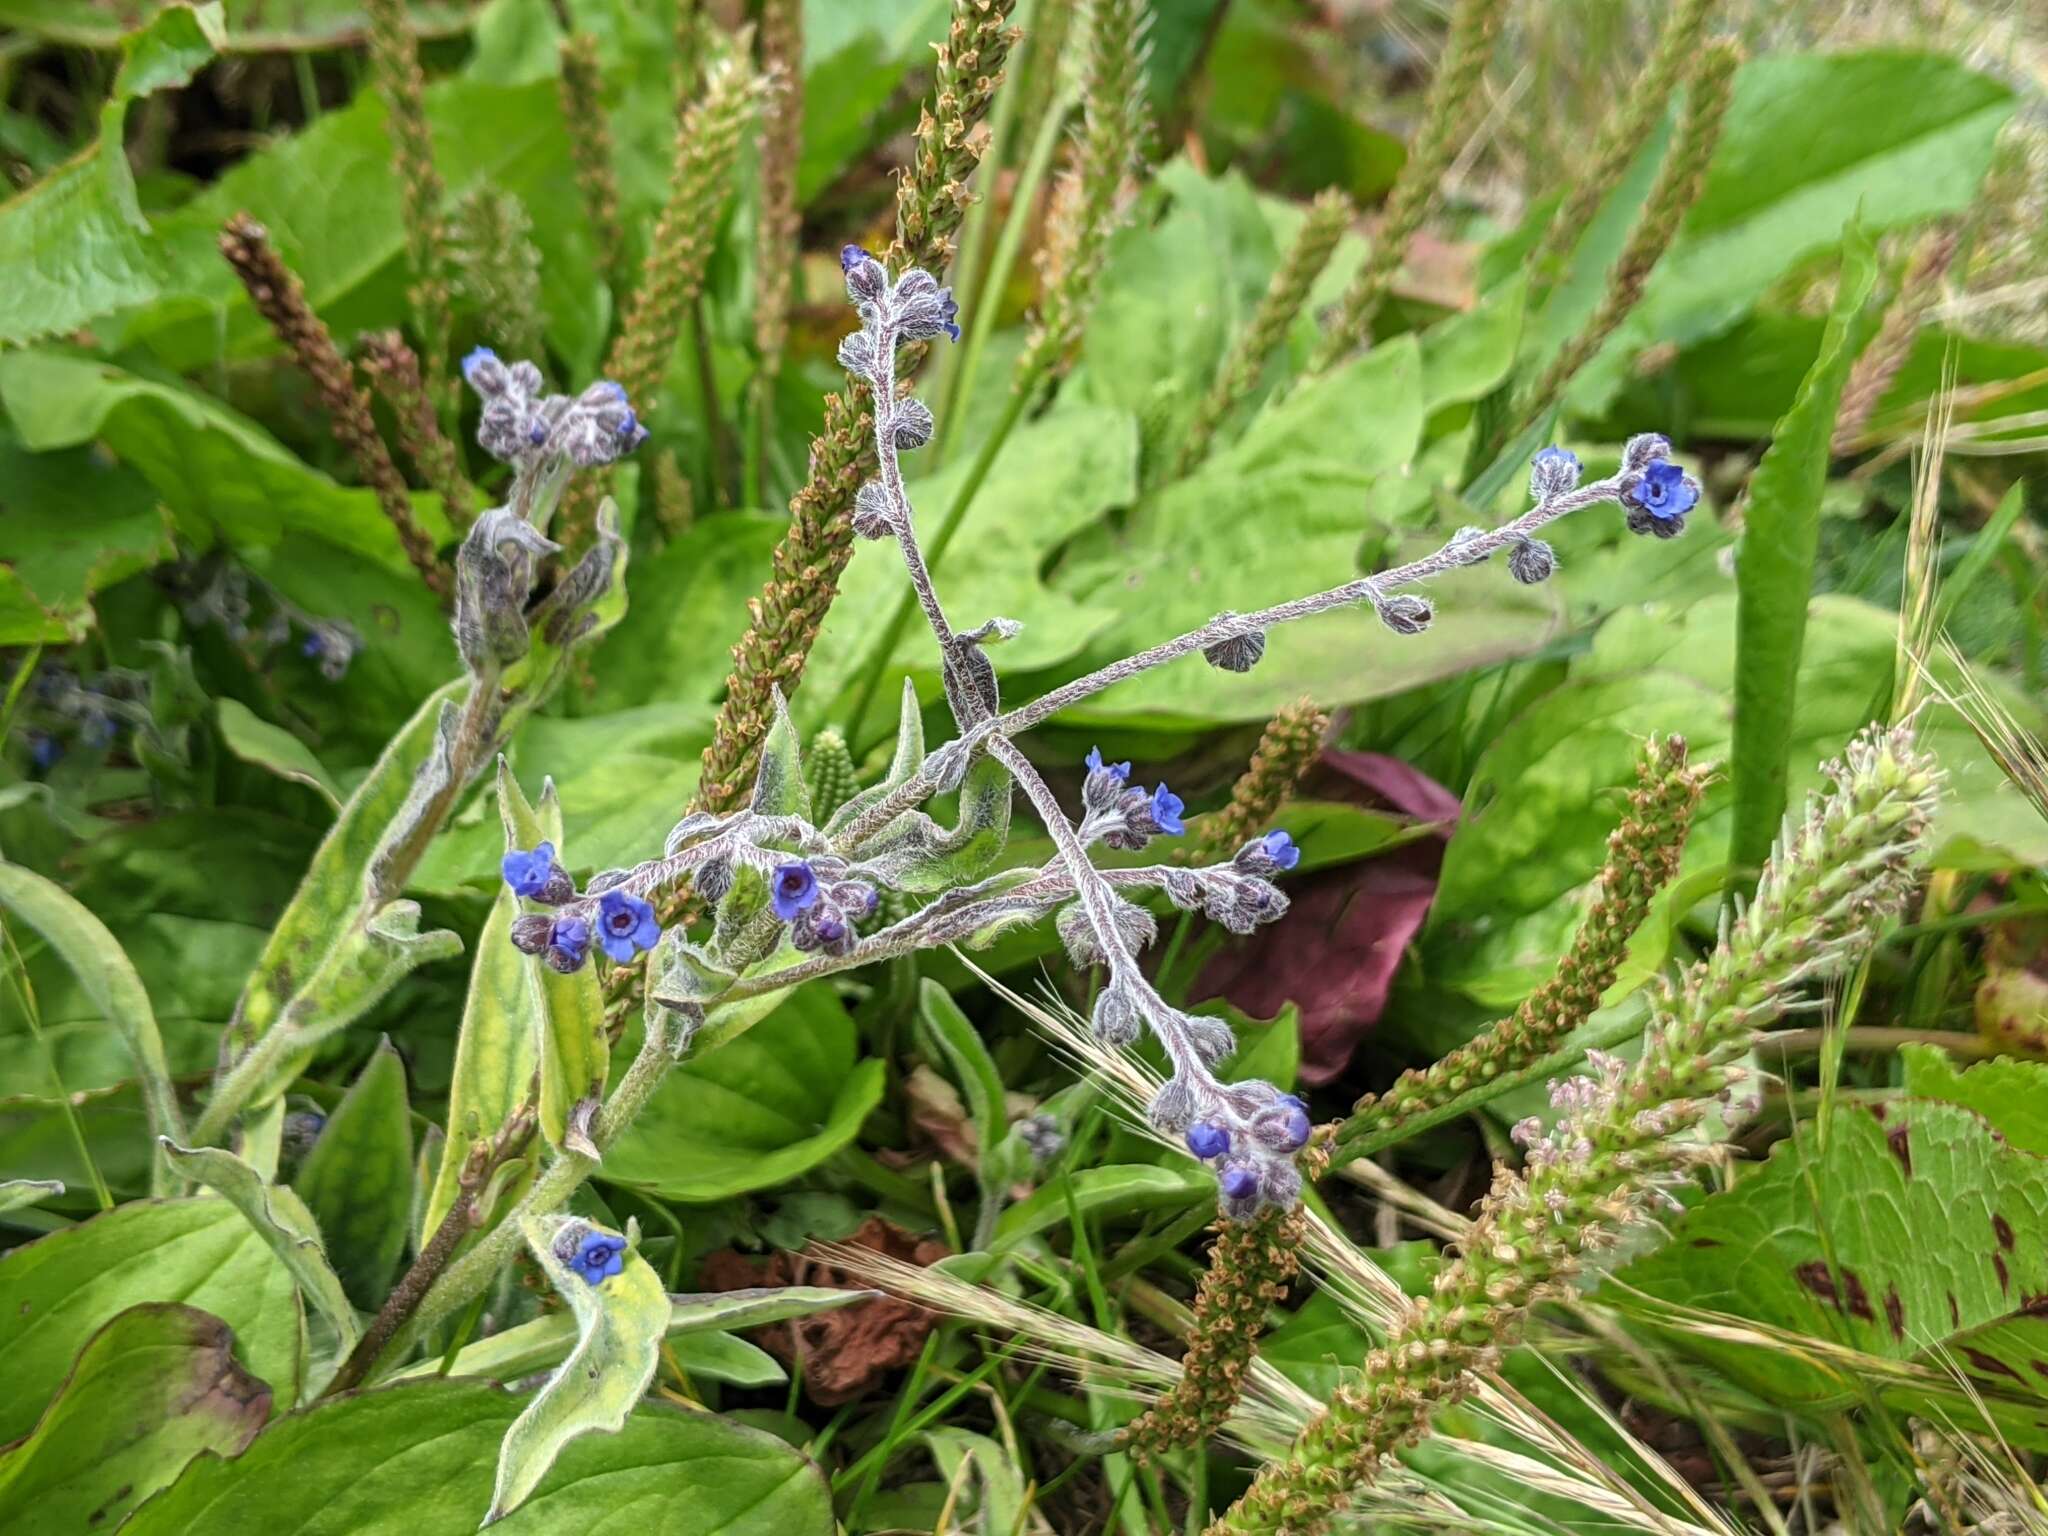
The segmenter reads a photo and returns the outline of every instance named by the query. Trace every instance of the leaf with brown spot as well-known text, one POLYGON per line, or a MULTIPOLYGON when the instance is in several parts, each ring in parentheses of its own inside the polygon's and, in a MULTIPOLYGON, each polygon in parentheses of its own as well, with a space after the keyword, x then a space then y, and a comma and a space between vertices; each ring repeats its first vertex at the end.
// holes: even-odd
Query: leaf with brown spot
POLYGON ((218 1317, 182 1304, 150 1302, 116 1315, 85 1344, 62 1388, 28 1437, 0 1452, 0 1533, 114 1529, 139 1504, 175 1479, 189 1461, 207 1452, 233 1457, 258 1432, 271 1411, 272 1390, 234 1361, 232 1331, 218 1317))

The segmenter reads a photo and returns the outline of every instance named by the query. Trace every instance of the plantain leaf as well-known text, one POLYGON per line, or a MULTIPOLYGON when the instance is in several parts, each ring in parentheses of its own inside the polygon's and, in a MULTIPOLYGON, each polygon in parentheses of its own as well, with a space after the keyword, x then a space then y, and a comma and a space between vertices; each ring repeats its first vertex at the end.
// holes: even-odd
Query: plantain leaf
MULTIPOLYGON (((147 991, 115 938, 95 916, 58 886, 32 871, 0 860, 0 906, 41 935, 62 960, 88 996, 121 1037, 133 1061, 153 1135, 183 1137, 184 1127, 156 1019, 147 991)), ((153 1183, 161 1193, 163 1183, 160 1158, 153 1169, 153 1183)))
POLYGON ((556 1252, 564 1236, 592 1230, 587 1223, 559 1216, 539 1220, 524 1217, 521 1226, 529 1247, 575 1316, 579 1338, 567 1361, 509 1428, 501 1445, 493 1498, 483 1523, 488 1525, 514 1511, 541 1481, 567 1442, 588 1432, 617 1433, 651 1382, 671 1313, 658 1275, 629 1246, 622 1272, 591 1285, 556 1252))
POLYGON ((186 1149, 166 1140, 163 1144, 176 1172, 217 1192, 242 1215, 263 1242, 277 1255, 302 1293, 327 1320, 338 1338, 337 1356, 345 1355, 360 1335, 356 1316, 326 1255, 317 1224, 301 1197, 288 1186, 270 1185, 244 1159, 220 1148, 186 1149))
POLYGON ((226 1200, 202 1198, 136 1201, 0 1254, 0 1319, 5 1319, 7 1391, 0 1393, 0 1444, 18 1438, 32 1428, 43 1405, 55 1394, 87 1341, 115 1316, 140 1303, 176 1299, 220 1317, 233 1331, 237 1359, 284 1402, 295 1401, 301 1380, 304 1326, 294 1282, 278 1257, 226 1200))
POLYGON ((1738 620, 1732 772, 1735 802, 1729 857, 1739 883, 1764 862, 1786 812, 1796 694, 1818 546, 1822 498, 1841 393, 1869 331, 1859 320, 1876 279, 1876 261, 1869 236, 1853 222, 1843 235, 1841 281, 1818 355, 1752 477, 1745 513, 1745 532, 1737 548, 1738 620))
POLYGON ((235 1362, 232 1331, 218 1317, 178 1303, 149 1303, 121 1312, 87 1342, 58 1394, 28 1437, 0 1452, 0 1536, 31 1532, 112 1530, 136 1507, 176 1478, 190 1460, 204 1454, 235 1456, 259 1430, 270 1412, 272 1392, 235 1362))
POLYGON ((311 1213, 346 1294, 357 1307, 372 1311, 384 1302, 404 1251, 413 1194, 412 1142, 404 1063, 386 1039, 381 1044, 321 1131, 292 1185, 311 1213))
POLYGON ((224 743, 237 758, 261 767, 282 778, 305 785, 320 795, 337 812, 343 803, 326 769, 298 737, 263 719, 237 700, 223 697, 216 701, 216 719, 224 743))
MULTIPOLYGON (((520 956, 529 993, 524 1012, 533 1043, 533 1057, 539 1068, 538 1121, 551 1146, 562 1147, 576 1104, 603 1089, 608 1067, 604 1003, 594 965, 566 975, 552 970, 537 956, 520 956)), ((558 861, 564 858, 560 807, 551 781, 544 782, 538 809, 528 803, 506 764, 501 759, 498 780, 500 808, 507 849, 534 849, 542 840, 555 844, 558 861)), ((504 948, 511 949, 508 930, 504 948)))

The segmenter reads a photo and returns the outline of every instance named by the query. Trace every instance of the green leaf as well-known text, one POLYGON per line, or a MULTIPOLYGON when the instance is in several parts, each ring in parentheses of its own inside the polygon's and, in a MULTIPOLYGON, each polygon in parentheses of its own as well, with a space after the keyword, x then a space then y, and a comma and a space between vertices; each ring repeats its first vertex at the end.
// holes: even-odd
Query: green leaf
MULTIPOLYGON (((23 445, 38 452, 102 442, 151 483, 186 537, 204 548, 222 537, 239 549, 273 547, 289 532, 315 535, 325 543, 368 557, 392 572, 410 572, 398 535, 367 488, 344 487, 302 461, 247 417, 183 384, 142 377, 88 356, 52 348, 15 352, 0 358, 0 399, 23 445)), ((431 536, 444 540, 451 533, 435 498, 418 494, 414 504, 431 536)))
MULTIPOLYGON (((471 1531, 488 1505, 496 1447, 522 1405, 518 1397, 478 1382, 420 1382, 335 1398, 273 1424, 235 1461, 202 1460, 132 1519, 123 1536, 190 1536, 194 1531, 326 1530, 374 1535, 471 1531)), ((637 1536, 831 1536, 835 1528, 826 1484, 815 1466, 784 1442, 717 1416, 651 1404, 634 1413, 617 1436, 588 1438, 568 1447, 521 1509, 503 1523, 504 1536, 570 1536, 629 1509, 637 1536)))
POLYGON ((0 266, 10 277, 0 292, 0 342, 17 344, 76 329, 94 318, 153 296, 167 276, 167 262, 141 210, 122 138, 127 108, 134 100, 160 89, 185 84, 220 44, 220 5, 166 7, 141 30, 121 39, 124 62, 101 114, 99 137, 93 145, 0 208, 0 266))
POLYGON ((755 815, 780 817, 795 816, 808 820, 810 809, 809 795, 801 760, 801 742, 778 687, 773 688, 771 724, 760 753, 758 770, 750 806, 755 815))
MULTIPOLYGON (((704 1203, 775 1185, 810 1170, 851 1142, 882 1096, 885 1075, 880 1060, 858 1058, 858 1030, 829 984, 801 986, 747 1033, 694 1055, 669 1072, 634 1125, 605 1152, 602 1178, 672 1200, 704 1203)), ((638 1045, 630 1031, 621 1053, 638 1045)))
POLYGON ((1976 1112, 2011 1146, 2020 1151, 2048 1155, 2048 1064, 2002 1058, 1959 1070, 1949 1056, 1933 1046, 1909 1044, 1900 1049, 1907 1091, 1911 1096, 1955 1104, 1976 1112))
MULTIPOLYGON (((674 1341, 694 1334, 753 1327, 793 1318, 815 1315, 871 1298, 875 1292, 794 1286, 749 1288, 729 1292, 669 1296, 665 1338, 674 1341)), ((556 1312, 516 1326, 462 1349, 450 1374, 516 1381, 557 1364, 569 1354, 580 1334, 574 1315, 556 1312)), ((440 1361, 428 1359, 397 1373, 396 1381, 441 1375, 440 1361)))
POLYGON ((568 1358, 507 1431, 501 1447, 491 1506, 482 1523, 489 1526, 524 1503, 571 1439, 593 1432, 617 1434, 652 1380, 671 1309, 658 1277, 633 1247, 626 1250, 623 1271, 593 1285, 568 1266, 556 1248, 565 1235, 589 1231, 588 1223, 560 1216, 538 1220, 523 1217, 521 1224, 529 1249, 574 1313, 580 1337, 568 1358))
MULTIPOLYGON (((213 46, 225 52, 266 52, 294 49, 332 49, 358 41, 368 26, 367 13, 352 0, 302 0, 286 15, 280 16, 259 0, 232 0, 202 7, 208 36, 218 33, 213 46)), ((0 0, 0 23, 46 41, 83 49, 108 50, 123 43, 123 17, 151 12, 160 20, 185 8, 181 0, 157 0, 116 14, 82 0, 0 0)), ((407 7, 408 27, 417 35, 438 37, 458 32, 469 26, 471 13, 466 7, 416 2, 407 7)))
POLYGON ((257 1236, 277 1255, 301 1291, 333 1328, 337 1338, 336 1358, 345 1356, 360 1335, 356 1317, 323 1248, 319 1228, 301 1197, 288 1186, 271 1185, 246 1160, 220 1148, 187 1149, 165 1141, 165 1149, 178 1173, 217 1192, 244 1217, 257 1236))
POLYGON ((63 1193, 66 1186, 59 1180, 11 1179, 0 1182, 0 1214, 29 1206, 63 1193))
POLYGON ((100 920, 59 887, 31 871, 0 860, 0 907, 41 936, 54 950, 126 1046, 143 1093, 153 1134, 180 1137, 184 1126, 149 996, 117 941, 100 920))
POLYGON ((175 1299, 219 1317, 233 1331, 237 1359, 283 1402, 295 1401, 299 1389, 304 1327, 292 1278, 275 1253, 227 1201, 211 1197, 133 1202, 0 1255, 0 1316, 8 1320, 7 1363, 9 1390, 0 1396, 0 1444, 19 1437, 31 1428, 88 1340, 118 1314, 139 1303, 175 1299))
POLYGON ((234 1456, 254 1437, 271 1411, 271 1389, 245 1372, 232 1357, 233 1334, 221 1320, 186 1305, 154 1303, 133 1307, 114 1318, 86 1344, 58 1395, 27 1438, 0 1452, 0 1536, 41 1531, 115 1529, 129 1512, 176 1478, 188 1462, 203 1454, 234 1456))
POLYGON ((788 1373, 774 1357, 759 1347, 725 1332, 709 1331, 675 1336, 667 1347, 677 1363, 692 1378, 718 1381, 745 1388, 775 1387, 788 1381, 788 1373))
POLYGON ((216 700, 216 718, 224 743, 237 758, 264 768, 280 777, 312 788, 338 812, 343 800, 323 765, 303 742, 287 730, 262 719, 239 701, 224 697, 216 700))
POLYGON ((0 644, 71 643, 85 639, 93 623, 92 596, 130 576, 173 557, 169 523, 150 486, 132 470, 85 449, 37 455, 24 451, 8 433, 0 432, 0 479, 9 505, 35 514, 10 519, 7 563, 0 567, 0 644))
POLYGON ((1738 72, 1732 100, 1702 193, 1635 310, 1571 390, 1572 405, 1583 414, 1598 411, 1626 380, 1634 358, 1653 343, 1689 344, 1723 331, 1747 314, 1782 277, 1838 242, 1844 225, 1860 216, 1873 231, 1912 227, 1972 206, 2015 102, 2009 87, 1940 53, 1884 49, 1841 53, 1775 53, 1752 59, 1738 72))
MULTIPOLYGON (((530 997, 522 1016, 533 1033, 532 1058, 539 1069, 538 1121, 551 1146, 563 1146, 576 1105, 602 1092, 609 1064, 605 1041, 605 1008, 594 965, 566 975, 552 970, 537 956, 519 955, 530 997)), ((502 757, 498 769, 499 806, 506 850, 536 848, 543 840, 555 844, 558 861, 565 861, 561 808, 551 780, 544 782, 538 810, 530 806, 502 757)), ((488 1137, 503 1120, 482 1127, 488 1137)), ((509 923, 502 943, 510 950, 509 923)), ((451 1126, 450 1156, 456 1150, 451 1126)))
POLYGON ((1007 1126, 1006 1097, 1000 1072, 981 1037, 944 987, 927 978, 920 984, 918 1016, 922 1032, 947 1060, 966 1100, 975 1128, 985 1195, 991 1193, 988 1173, 1007 1126))
POLYGON ((392 820, 405 804, 415 776, 433 748, 442 705, 459 697, 467 683, 454 681, 428 697, 355 789, 320 845, 295 896, 275 928, 237 1006, 237 1042, 246 1045, 271 1028, 286 1005, 354 924, 364 904, 364 878, 392 820))
POLYGON ((1003 1251, 1029 1237, 1067 1222, 1071 1214, 1117 1216, 1160 1210, 1176 1210, 1216 1196, 1215 1177, 1202 1167, 1162 1167, 1140 1164, 1097 1167, 1057 1177, 1005 1212, 998 1222, 994 1250, 1003 1251))
POLYGON ((1769 1161, 1731 1190, 1708 1197, 1682 1219, 1669 1246, 1622 1269, 1617 1280, 1652 1301, 1624 1303, 1657 1321, 1673 1321, 1665 1308, 1701 1309, 1771 1330, 1750 1338, 1737 1331, 1663 1328, 1685 1348, 1772 1402, 1811 1412, 1854 1407, 1872 1390, 1896 1406, 1928 1416, 1931 1404, 1976 1419, 1952 1372, 1962 1371, 2005 1431, 2036 1447, 2048 1443, 2039 1422, 2048 1399, 2048 1320, 2033 1314, 2032 1303, 2048 1291, 2048 1160, 2010 1147, 1970 1110, 1934 1101, 1890 1101, 1883 1118, 1848 1108, 1775 1148, 1769 1161))
POLYGON ((372 1312, 384 1302, 404 1252, 414 1193, 412 1142, 404 1062, 385 1039, 327 1121, 292 1184, 313 1217, 346 1294, 357 1307, 372 1312))
POLYGON ((957 1490, 965 1486, 964 1470, 971 1465, 980 1493, 978 1509, 982 1529, 992 1532, 1009 1532, 1024 1529, 1028 1503, 1024 1475, 1011 1455, 991 1437, 951 1425, 927 1431, 921 1436, 949 1490, 957 1490))
POLYGON ((1739 599, 1733 754, 1735 809, 1728 861, 1740 872, 1759 868, 1768 857, 1787 809, 1791 725, 1819 535, 1821 504, 1842 390, 1868 333, 1858 320, 1875 283, 1877 269, 1870 238, 1853 223, 1843 236, 1843 273, 1820 351, 1750 481, 1743 537, 1736 552, 1739 599))

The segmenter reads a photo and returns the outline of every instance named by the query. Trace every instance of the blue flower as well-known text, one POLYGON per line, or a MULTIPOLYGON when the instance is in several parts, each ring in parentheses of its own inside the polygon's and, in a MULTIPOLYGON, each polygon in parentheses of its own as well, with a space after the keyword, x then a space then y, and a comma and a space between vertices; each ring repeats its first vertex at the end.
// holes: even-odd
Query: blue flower
POLYGON ((1243 1163, 1232 1163, 1222 1170, 1219 1181, 1223 1195, 1233 1201, 1249 1200, 1258 1190, 1258 1178, 1256 1172, 1249 1166, 1243 1163))
POLYGON ((565 973, 570 973, 580 969, 587 960, 591 937, 589 923, 578 917, 564 917, 553 922, 546 958, 553 969, 565 973))
POLYGON ((1283 830, 1275 830, 1268 833, 1260 840, 1264 856, 1280 870, 1292 870, 1299 864, 1300 850, 1294 843, 1289 833, 1283 830))
POLYGON ((1285 1117, 1278 1128, 1281 1134, 1279 1150, 1290 1152, 1298 1151, 1306 1145, 1312 1133, 1312 1124, 1305 1107, 1299 1099, 1288 1096, 1281 1101, 1285 1117))
POLYGON ((1149 816, 1162 835, 1181 835, 1186 829, 1180 817, 1185 803, 1162 783, 1153 791, 1149 807, 1149 816))
POLYGON ((627 392, 622 385, 615 381, 606 379, 597 381, 593 388, 608 394, 620 404, 625 404, 628 400, 627 392))
POLYGON ((547 441, 548 429, 544 422, 537 418, 530 424, 527 435, 529 443, 537 447, 542 445, 547 441))
POLYGON ((510 850, 502 857, 501 868, 504 880, 516 895, 527 898, 537 897, 545 890, 555 866, 555 850, 551 842, 541 841, 533 851, 510 850))
POLYGON ((1189 1128, 1186 1134, 1186 1141, 1190 1150, 1197 1159, 1206 1162, 1224 1155, 1230 1150, 1231 1140, 1228 1129, 1210 1122, 1198 1122, 1189 1128))
POLYGON ((1085 766, 1092 772, 1107 772, 1117 779, 1120 783, 1128 780, 1132 765, 1129 761, 1116 764, 1105 764, 1098 746, 1091 748, 1085 759, 1085 766))
POLYGON ((652 949, 660 936, 661 930, 651 904, 618 887, 602 892, 599 900, 598 923, 600 934, 600 946, 613 961, 623 963, 629 961, 640 951, 652 949))
POLYGON ((1660 519, 1683 518, 1698 502, 1698 490, 1679 466, 1662 459, 1655 459, 1645 467, 1641 480, 1632 493, 1632 498, 1643 510, 1660 519))
POLYGON ((46 772, 62 758, 65 750, 61 741, 43 731, 31 731, 28 737, 31 762, 38 771, 46 772))
POLYGON ((320 630, 313 630, 305 636, 300 648, 301 654, 309 658, 320 658, 326 650, 326 638, 320 630))
POLYGON ((474 388, 481 388, 478 381, 480 372, 498 365, 501 361, 495 351, 486 346, 477 346, 463 358, 460 367, 465 381, 474 388))
POLYGON ((627 1245, 622 1236, 600 1232, 591 1232, 584 1236, 578 1244, 571 1262, 574 1269, 589 1285, 596 1286, 609 1277, 619 1275, 623 1269, 623 1255, 627 1245))
POLYGON ((806 861, 793 861, 777 866, 773 873, 771 892, 771 905, 778 918, 787 922, 819 901, 819 891, 815 873, 806 861))
POLYGON ((949 288, 940 291, 942 299, 941 324, 951 340, 956 343, 961 339, 962 331, 956 322, 958 311, 958 305, 949 288))
POLYGON ((636 446, 638 439, 635 434, 639 434, 643 431, 638 425, 636 413, 628 406, 618 429, 618 435, 622 438, 635 439, 636 446))
POLYGON ((864 262, 873 259, 867 251, 858 245, 850 243, 843 246, 840 257, 843 273, 850 273, 864 262))

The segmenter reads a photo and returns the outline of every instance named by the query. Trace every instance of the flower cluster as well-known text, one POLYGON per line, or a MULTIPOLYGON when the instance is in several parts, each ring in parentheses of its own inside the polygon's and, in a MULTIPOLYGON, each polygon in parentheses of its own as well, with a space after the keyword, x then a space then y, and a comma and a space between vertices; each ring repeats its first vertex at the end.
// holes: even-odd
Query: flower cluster
POLYGON ((849 296, 854 300, 865 326, 889 328, 902 341, 928 340, 944 334, 957 343, 962 334, 957 322, 958 307, 950 288, 940 286, 929 272, 912 267, 892 285, 880 260, 856 244, 842 247, 841 262, 849 296))
POLYGON ((1086 814, 1077 831, 1084 846, 1098 840, 1119 851, 1141 850, 1155 836, 1180 836, 1187 830, 1181 816, 1185 805, 1163 782, 1150 791, 1129 785, 1130 763, 1105 764, 1099 748, 1091 748, 1085 761, 1088 770, 1082 789, 1086 814))
POLYGON ((1265 1207, 1292 1208, 1298 1201, 1302 1182, 1294 1159, 1308 1143, 1313 1129, 1305 1102, 1261 1080, 1217 1087, 1206 1106, 1193 1106, 1183 1084, 1171 1079, 1154 1099, 1148 1115, 1163 1130, 1180 1130, 1192 1156, 1216 1169, 1225 1214, 1235 1219, 1245 1219, 1265 1207))
POLYGON ((477 440, 494 458, 523 467, 560 455, 583 469, 609 464, 635 450, 648 436, 621 386, 610 380, 599 380, 574 397, 546 394, 540 369, 529 360, 506 364, 488 347, 478 347, 462 360, 464 380, 485 401, 477 440))
POLYGON ((783 862, 772 871, 769 902, 775 915, 790 926, 791 943, 800 951, 842 956, 851 951, 857 939, 855 924, 873 915, 880 903, 877 888, 860 881, 843 878, 846 866, 843 860, 821 858, 783 862))
POLYGON ((567 974, 585 965, 593 937, 606 956, 622 965, 655 945, 662 932, 651 903, 623 886, 624 872, 612 872, 594 879, 579 901, 573 878, 558 864, 553 844, 542 840, 533 850, 510 850, 503 857, 500 868, 506 885, 518 896, 542 905, 568 909, 553 915, 523 915, 512 923, 512 942, 525 953, 540 955, 551 968, 567 974))
POLYGON ((1670 460, 1671 444, 1663 435, 1648 433, 1632 437, 1624 448, 1621 492, 1630 531, 1668 539, 1682 532, 1687 514, 1697 505, 1702 491, 1698 481, 1670 460))

